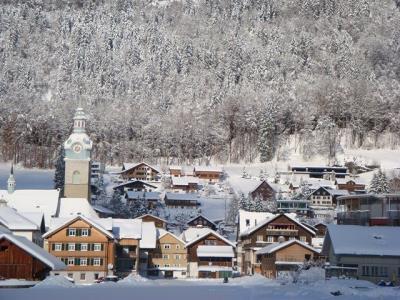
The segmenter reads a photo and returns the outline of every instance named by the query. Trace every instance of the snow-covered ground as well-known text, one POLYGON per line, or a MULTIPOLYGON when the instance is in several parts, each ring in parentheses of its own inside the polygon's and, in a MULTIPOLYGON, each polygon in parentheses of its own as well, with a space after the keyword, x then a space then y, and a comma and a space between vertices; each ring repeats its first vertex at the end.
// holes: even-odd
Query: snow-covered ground
POLYGON ((115 283, 94 284, 90 286, 82 286, 66 285, 64 281, 57 284, 57 280, 49 280, 48 284, 38 286, 28 289, 0 289, 0 299, 14 300, 25 299, 35 300, 52 299, 62 300, 77 299, 94 299, 99 300, 108 299, 189 299, 193 300, 214 299, 220 300, 225 299, 233 300, 252 299, 290 299, 303 300, 326 299, 336 299, 331 293, 340 291, 341 295, 337 299, 379 299, 396 300, 400 298, 400 289, 391 287, 378 287, 368 282, 355 280, 335 279, 327 280, 318 280, 309 284, 301 283, 295 284, 269 280, 259 276, 230 279, 225 285, 221 280, 142 280, 135 278, 115 283))

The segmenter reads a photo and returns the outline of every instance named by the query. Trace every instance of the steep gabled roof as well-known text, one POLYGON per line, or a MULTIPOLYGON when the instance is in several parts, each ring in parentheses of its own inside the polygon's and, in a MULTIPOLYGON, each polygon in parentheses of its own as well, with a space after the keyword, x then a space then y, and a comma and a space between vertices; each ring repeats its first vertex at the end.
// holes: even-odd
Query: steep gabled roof
POLYGON ((291 240, 280 243, 276 243, 269 245, 268 245, 261 249, 256 252, 257 255, 262 254, 271 254, 279 250, 294 244, 297 244, 304 248, 305 248, 312 251, 316 253, 318 253, 318 251, 312 247, 307 244, 295 239, 296 240, 291 240))
POLYGON ((27 239, 27 238, 10 234, 4 233, 0 233, 0 240, 5 239, 11 242, 28 253, 42 262, 48 266, 53 270, 64 270, 68 267, 60 260, 46 251, 42 248, 27 239))
POLYGON ((38 230, 41 228, 36 223, 22 215, 23 214, 19 213, 14 209, 10 207, 1 207, 0 210, 0 224, 4 225, 6 227, 10 230, 38 230))
POLYGON ((97 219, 98 217, 97 213, 96 212, 92 207, 88 200, 85 198, 61 198, 60 201, 60 205, 59 210, 58 217, 68 218, 77 215, 83 215, 89 218, 93 219, 97 219))
POLYGON ((158 173, 160 173, 160 171, 156 168, 144 162, 139 162, 141 163, 123 163, 123 169, 121 173, 123 173, 127 171, 135 168, 143 164, 150 168, 158 173))
POLYGON ((157 239, 159 239, 166 235, 169 235, 176 239, 178 241, 185 245, 185 242, 180 238, 172 233, 161 228, 156 228, 157 232, 157 239))
POLYGON ((262 227, 268 224, 276 219, 281 216, 284 216, 298 225, 310 233, 314 236, 317 234, 312 230, 303 224, 291 217, 287 214, 279 214, 270 219, 266 219, 266 220, 262 222, 258 225, 240 234, 240 236, 246 236, 256 231, 262 227))
POLYGON ((201 214, 200 214, 195 217, 189 220, 186 224, 188 224, 200 217, 204 218, 206 220, 212 224, 216 226, 216 224, 212 221, 203 215, 201 214))
POLYGON ((157 188, 156 186, 146 182, 139 180, 131 180, 120 184, 113 187, 114 190, 119 188, 132 185, 136 183, 139 183, 149 187, 152 188, 156 189, 157 188))
POLYGON ((147 217, 151 217, 159 220, 165 223, 168 223, 168 221, 160 217, 150 214, 146 214, 135 218, 136 219, 144 219, 142 218, 149 216, 147 217))
POLYGON ((181 234, 182 239, 186 241, 187 242, 185 246, 186 247, 187 247, 211 234, 218 238, 222 240, 233 247, 236 247, 236 245, 224 237, 213 230, 209 228, 205 227, 197 228, 198 227, 194 227, 188 229, 181 234), (190 231, 189 239, 185 236, 187 236, 190 231), (197 230, 198 234, 195 234, 197 230))
MULTIPOLYGON (((71 218, 66 221, 60 225, 59 225, 47 232, 43 235, 43 238, 46 238, 57 232, 61 230, 70 224, 78 220, 81 220, 91 225, 110 238, 114 238, 114 235, 107 230, 102 226, 96 222, 96 220, 89 219, 88 217, 82 215, 78 215, 76 216, 71 218)), ((102 219, 97 219, 100 220, 102 219)))

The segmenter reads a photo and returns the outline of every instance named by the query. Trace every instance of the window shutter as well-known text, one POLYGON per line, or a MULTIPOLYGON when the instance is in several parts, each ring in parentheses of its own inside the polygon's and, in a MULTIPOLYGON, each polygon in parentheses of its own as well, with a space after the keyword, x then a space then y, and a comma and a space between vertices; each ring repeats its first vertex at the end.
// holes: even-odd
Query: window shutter
POLYGON ((101 247, 101 251, 105 250, 104 249, 104 244, 102 242, 101 247))
POLYGON ((79 251, 81 250, 81 245, 82 244, 78 243, 76 245, 76 250, 79 251))
POLYGON ((65 245, 66 244, 62 243, 62 248, 61 246, 62 251, 65 250, 65 245))
POLYGON ((82 230, 81 229, 77 229, 76 231, 76 235, 79 236, 81 236, 81 232, 82 230))
POLYGON ((93 265, 93 258, 91 258, 87 261, 89 261, 89 265, 93 265))
POLYGON ((103 265, 103 259, 101 257, 100 261, 100 265, 103 265))
POLYGON ((91 229, 89 227, 88 232, 88 236, 91 236, 91 229))
POLYGON ((52 248, 53 252, 55 249, 55 245, 56 244, 52 243, 52 248))
POLYGON ((66 232, 66 236, 69 236, 69 229, 67 227, 66 232))

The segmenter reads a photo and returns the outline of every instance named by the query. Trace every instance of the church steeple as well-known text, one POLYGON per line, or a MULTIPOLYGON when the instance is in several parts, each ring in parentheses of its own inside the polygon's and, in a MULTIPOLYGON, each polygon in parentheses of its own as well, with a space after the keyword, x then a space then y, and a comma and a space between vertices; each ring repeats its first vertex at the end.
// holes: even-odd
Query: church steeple
POLYGON ((8 193, 11 194, 15 191, 16 182, 14 177, 13 170, 13 165, 12 163, 9 177, 7 181, 8 189, 8 193))
POLYGON ((77 108, 73 119, 74 121, 73 133, 82 133, 86 132, 85 126, 86 128, 86 122, 87 118, 82 108, 78 107, 80 108, 77 108))

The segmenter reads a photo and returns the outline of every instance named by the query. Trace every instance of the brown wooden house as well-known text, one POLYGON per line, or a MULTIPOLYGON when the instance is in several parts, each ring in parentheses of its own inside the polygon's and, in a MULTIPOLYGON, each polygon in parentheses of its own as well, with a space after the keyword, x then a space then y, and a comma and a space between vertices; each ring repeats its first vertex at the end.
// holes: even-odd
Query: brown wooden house
POLYGON ((192 192, 196 192, 199 188, 199 179, 196 177, 172 177, 171 180, 171 189, 178 192, 181 191, 188 192, 186 193, 192 192))
POLYGON ((75 282, 90 283, 97 279, 108 275, 108 265, 114 265, 115 253, 114 235, 110 232, 112 229, 112 222, 111 218, 110 228, 106 228, 94 221, 81 215, 79 215, 54 228, 43 235, 45 241, 44 246, 48 252, 57 257, 67 265, 67 270, 59 273, 73 278, 75 282))
POLYGON ((350 179, 338 178, 336 181, 337 186, 339 190, 347 190, 347 191, 352 193, 357 192, 361 192, 365 191, 366 186, 364 182, 359 179, 350 179))
POLYGON ((132 164, 128 163, 124 163, 123 166, 121 173, 120 173, 122 178, 126 180, 133 180, 152 181, 156 181, 158 176, 160 173, 160 171, 146 163, 142 162, 143 163, 132 164))
POLYGON ((172 178, 173 177, 179 177, 183 176, 183 172, 182 167, 178 166, 170 166, 169 168, 169 172, 172 178))
POLYGON ((156 228, 166 229, 166 227, 168 222, 164 219, 160 218, 160 217, 149 214, 147 214, 137 217, 137 219, 141 219, 144 222, 152 222, 154 223, 156 228))
POLYGON ((195 176, 201 179, 211 182, 219 182, 223 174, 223 173, 222 169, 218 168, 209 167, 201 166, 195 166, 193 170, 194 176, 195 176))
POLYGON ((43 280, 48 275, 50 271, 58 271, 66 269, 66 267, 64 263, 52 255, 47 252, 42 248, 30 241, 24 237, 14 235, 10 233, 0 233, 0 277, 8 279, 43 280))
POLYGON ((217 225, 209 219, 202 215, 198 215, 187 222, 187 225, 191 227, 207 227, 213 229, 211 230, 216 230, 217 225))
POLYGON ((240 249, 241 261, 242 261, 241 272, 244 274, 252 274, 260 272, 260 264, 257 262, 255 252, 266 246, 266 245, 275 243, 279 241, 285 241, 297 239, 311 246, 312 238, 316 236, 315 232, 303 224, 285 214, 279 214, 272 218, 267 219, 256 226, 240 234, 238 248, 240 249))
POLYGON ((276 195, 277 192, 275 190, 268 182, 264 180, 251 191, 249 192, 249 196, 253 199, 254 199, 258 198, 264 201, 273 200, 275 199, 276 195))
POLYGON ((319 255, 317 251, 309 245, 297 240, 290 240, 288 241, 271 244, 261 249, 256 252, 257 260, 260 265, 260 273, 264 276, 270 278, 277 278, 281 272, 285 275, 289 272, 294 272, 306 262, 312 261, 318 259, 319 255))
POLYGON ((189 277, 210 278, 218 278, 231 277, 234 257, 235 244, 225 238, 216 232, 209 228, 202 228, 192 227, 183 232, 181 236, 186 243, 189 277))

